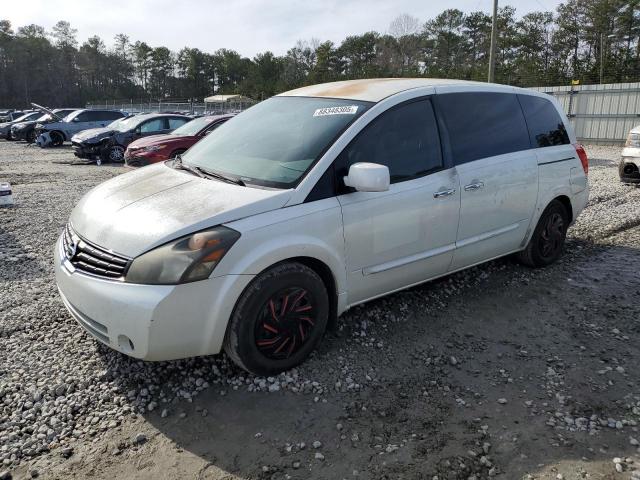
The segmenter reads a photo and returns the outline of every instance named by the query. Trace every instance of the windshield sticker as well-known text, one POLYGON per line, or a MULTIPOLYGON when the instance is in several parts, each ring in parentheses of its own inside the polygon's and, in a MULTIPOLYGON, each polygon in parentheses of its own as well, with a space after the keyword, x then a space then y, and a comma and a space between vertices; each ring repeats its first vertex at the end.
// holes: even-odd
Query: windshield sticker
POLYGON ((353 105, 349 106, 344 106, 328 107, 324 108, 316 109, 312 117, 317 117, 333 115, 353 115, 357 113, 358 106, 353 105))

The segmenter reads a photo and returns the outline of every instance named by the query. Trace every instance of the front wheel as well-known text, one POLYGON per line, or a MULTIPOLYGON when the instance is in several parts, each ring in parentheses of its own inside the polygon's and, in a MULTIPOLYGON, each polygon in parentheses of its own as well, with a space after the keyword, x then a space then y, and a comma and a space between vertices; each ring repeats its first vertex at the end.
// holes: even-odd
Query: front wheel
POLYGON ((293 368, 305 360, 313 350, 323 336, 328 321, 329 309, 329 297, 323 281, 316 272, 302 264, 292 262, 278 265, 258 275, 240 296, 230 320, 224 344, 225 351, 238 366, 257 375, 269 376, 293 368))
POLYGON ((562 203, 557 200, 553 200, 547 207, 541 216, 530 240, 526 248, 518 254, 518 260, 526 265, 533 267, 543 267, 554 263, 561 256, 564 243, 569 222, 569 217, 566 209, 562 203))
POLYGON ((52 131, 51 133, 50 131, 51 146, 56 147, 62 146, 64 142, 64 138, 62 134, 61 133, 56 131, 52 131))
POLYGON ((102 162, 120 163, 124 161, 124 156, 125 150, 123 146, 117 145, 112 145, 102 149, 100 156, 102 162))
POLYGON ((25 140, 26 138, 27 143, 31 144, 35 142, 36 140, 37 135, 35 131, 36 130, 30 130, 26 135, 25 140))

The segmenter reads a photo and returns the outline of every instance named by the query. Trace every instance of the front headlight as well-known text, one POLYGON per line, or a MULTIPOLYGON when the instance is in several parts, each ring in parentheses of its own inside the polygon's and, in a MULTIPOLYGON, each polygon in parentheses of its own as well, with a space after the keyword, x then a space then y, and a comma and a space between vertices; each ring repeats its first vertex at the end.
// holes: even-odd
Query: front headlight
POLYGON ((159 284, 172 285, 196 281, 208 278, 214 269, 234 243, 239 239, 241 233, 226 227, 221 226, 195 233, 178 239, 156 248, 134 259, 130 266, 125 278, 126 282, 142 284, 159 284))
POLYGON ((640 133, 629 133, 625 146, 628 147, 640 147, 640 133))
POLYGON ((143 148, 144 151, 149 152, 157 151, 165 148, 167 146, 163 144, 160 145, 154 145, 148 146, 143 148))

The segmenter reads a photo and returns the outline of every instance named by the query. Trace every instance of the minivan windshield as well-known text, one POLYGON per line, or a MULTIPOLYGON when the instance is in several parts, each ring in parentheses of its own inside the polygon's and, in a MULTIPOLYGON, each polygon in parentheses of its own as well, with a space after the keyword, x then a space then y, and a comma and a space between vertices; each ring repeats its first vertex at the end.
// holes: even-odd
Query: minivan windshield
POLYGON ((326 98, 283 96, 266 100, 248 109, 217 128, 215 135, 208 136, 188 150, 183 159, 184 163, 208 171, 240 180, 245 183, 277 188, 292 188, 312 165, 333 142, 342 131, 371 106, 371 102, 326 98))

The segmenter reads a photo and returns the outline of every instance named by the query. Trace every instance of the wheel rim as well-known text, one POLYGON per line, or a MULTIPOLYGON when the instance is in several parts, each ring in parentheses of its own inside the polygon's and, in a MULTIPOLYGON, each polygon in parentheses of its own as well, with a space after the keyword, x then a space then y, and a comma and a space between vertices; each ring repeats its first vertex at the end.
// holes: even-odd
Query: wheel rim
POLYGON ((561 248, 564 235, 564 221, 562 217, 559 213, 552 213, 546 220, 540 236, 540 253, 545 258, 553 257, 561 248))
POLYGON ((110 149, 109 154, 109 159, 114 162, 117 162, 122 160, 124 155, 124 149, 119 146, 115 146, 110 149))
POLYGON ((308 342, 316 323, 316 309, 311 294, 303 288, 294 287, 281 290, 272 296, 264 305, 260 311, 256 324, 255 331, 256 346, 265 357, 275 360, 286 360, 296 353, 308 342))

